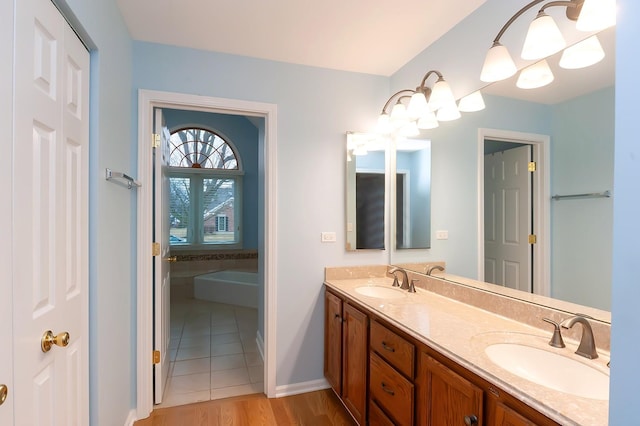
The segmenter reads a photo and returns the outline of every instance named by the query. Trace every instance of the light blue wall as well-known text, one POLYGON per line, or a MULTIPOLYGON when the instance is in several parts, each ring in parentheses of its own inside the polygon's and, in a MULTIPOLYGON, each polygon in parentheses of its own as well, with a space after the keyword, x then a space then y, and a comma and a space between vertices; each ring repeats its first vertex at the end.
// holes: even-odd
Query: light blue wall
POLYGON ((610 425, 615 426, 629 424, 637 417, 638 397, 638 384, 640 380, 640 369, 637 364, 640 351, 640 317, 637 312, 640 299, 640 286, 637 281, 640 274, 640 251, 637 246, 640 239, 640 193, 639 189, 640 175, 640 144, 638 140, 638 121, 637 100, 640 95, 637 76, 640 71, 640 48, 638 44, 640 37, 640 3, 634 0, 617 0, 619 10, 616 33, 616 101, 614 199, 612 320, 612 357, 610 403, 610 425))
POLYGON ((323 318, 322 285, 325 266, 380 263, 387 262, 386 252, 358 254, 345 253, 344 198, 346 130, 363 131, 373 128, 380 107, 389 94, 388 77, 342 72, 142 42, 133 42, 133 88, 177 92, 277 104, 277 254, 277 295, 277 385, 288 385, 323 378, 323 318), (324 231, 335 231, 339 239, 336 243, 321 243, 320 234, 324 231), (189 63, 189 67, 167 66, 167 58, 171 58, 171 63, 189 63))
POLYGON ((399 172, 408 171, 408 176, 409 192, 408 197, 410 201, 409 218, 410 219, 409 228, 411 232, 410 237, 411 246, 417 248, 427 248, 430 246, 431 228, 431 203, 430 199, 431 191, 431 152, 429 147, 421 150, 407 152, 399 150, 396 154, 396 168, 399 172))
POLYGON ((68 0, 59 4, 75 15, 74 24, 79 24, 89 37, 92 48, 91 61, 90 172, 89 191, 90 201, 89 277, 90 415, 91 425, 123 425, 135 401, 135 251, 133 246, 135 239, 135 192, 104 180, 104 168, 130 173, 135 172, 133 159, 131 94, 132 53, 131 38, 114 0, 97 0, 89 2, 81 0, 68 0))
POLYGON ((385 152, 381 151, 377 151, 373 152, 369 152, 364 156, 352 156, 352 158, 355 158, 356 164, 356 171, 369 171, 367 172, 376 171, 385 172, 385 152))
MULTIPOLYGON (((607 310, 611 309, 611 279, 613 199, 609 198, 551 201, 551 237, 552 241, 551 292, 553 297, 607 310)), ((614 88, 607 88, 552 107, 551 160, 551 189, 553 194, 579 194, 605 191, 613 189, 614 141, 614 88)))
POLYGON ((231 142, 238 152, 244 172, 242 183, 243 190, 242 209, 243 222, 242 227, 243 249, 257 249, 258 217, 259 212, 258 207, 258 129, 246 117, 234 115, 217 114, 194 111, 165 109, 164 114, 168 128, 173 131, 186 125, 198 125, 218 132, 222 137, 231 142))

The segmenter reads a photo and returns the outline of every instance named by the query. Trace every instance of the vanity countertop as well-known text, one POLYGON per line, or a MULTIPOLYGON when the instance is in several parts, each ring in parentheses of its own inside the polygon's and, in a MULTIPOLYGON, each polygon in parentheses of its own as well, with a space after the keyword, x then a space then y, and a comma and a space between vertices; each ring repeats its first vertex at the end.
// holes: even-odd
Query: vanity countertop
POLYGON ((609 374, 606 364, 609 360, 609 354, 599 350, 600 356, 597 360, 589 360, 574 354, 578 342, 566 340, 567 348, 557 349, 547 344, 551 335, 551 328, 548 332, 457 301, 420 288, 414 293, 403 292, 406 296, 387 300, 362 295, 354 290, 363 286, 387 286, 391 288, 392 279, 387 277, 368 277, 370 278, 326 279, 325 286, 363 305, 398 328, 446 356, 489 382, 494 384, 562 425, 606 425, 608 420, 608 401, 578 397, 542 386, 519 377, 499 367, 489 359, 484 350, 487 345, 498 343, 520 343, 559 353, 609 374))

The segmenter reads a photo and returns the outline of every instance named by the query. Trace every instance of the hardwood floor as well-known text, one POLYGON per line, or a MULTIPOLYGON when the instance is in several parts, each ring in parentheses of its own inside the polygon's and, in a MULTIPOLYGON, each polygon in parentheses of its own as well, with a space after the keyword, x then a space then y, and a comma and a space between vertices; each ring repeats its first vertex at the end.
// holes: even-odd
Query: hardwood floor
POLYGON ((355 424, 332 390, 329 389, 269 400, 264 394, 256 394, 154 410, 149 418, 135 422, 133 426, 210 426, 227 425, 231 426, 262 425, 291 426, 295 425, 326 426, 340 425, 351 426, 355 424))

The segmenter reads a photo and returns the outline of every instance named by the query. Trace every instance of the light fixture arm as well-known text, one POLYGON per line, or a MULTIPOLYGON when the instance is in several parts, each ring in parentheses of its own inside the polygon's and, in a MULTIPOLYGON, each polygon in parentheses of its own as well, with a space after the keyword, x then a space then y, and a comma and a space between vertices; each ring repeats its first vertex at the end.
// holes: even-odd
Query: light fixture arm
MULTIPOLYGON (((568 19, 576 21, 580 11, 585 0, 569 0, 567 1, 552 1, 547 4, 543 5, 539 12, 543 12, 546 8, 554 6, 566 6, 567 10, 566 14, 568 19)), ((505 23, 494 39, 493 46, 499 45, 501 38, 508 28, 523 14, 538 4, 543 2, 545 0, 533 0, 518 11, 505 23)))
POLYGON ((547 8, 557 6, 563 6, 567 8, 566 13, 566 17, 571 20, 576 21, 582 8, 584 0, 567 0, 563 1, 552 1, 542 6, 538 13, 544 12, 547 8))
POLYGON ((417 92, 416 91, 409 89, 404 89, 395 93, 387 100, 382 109, 382 114, 385 114, 387 109, 391 103, 394 98, 398 97, 398 101, 404 97, 408 97, 413 94, 417 92), (405 95, 403 96, 398 96, 400 95, 405 95))
POLYGON ((529 3, 523 7, 517 12, 505 23, 496 36, 493 41, 493 45, 499 44, 502 36, 506 31, 519 17, 532 8, 538 4, 543 2, 545 0, 534 0, 529 3))
POLYGON ((425 86, 427 80, 432 74, 436 74, 438 77, 438 81, 443 80, 444 80, 442 73, 436 70, 429 70, 425 75, 421 81, 420 85, 421 86, 417 87, 416 92, 420 92, 424 94, 426 98, 430 94, 431 90, 430 88, 425 86))

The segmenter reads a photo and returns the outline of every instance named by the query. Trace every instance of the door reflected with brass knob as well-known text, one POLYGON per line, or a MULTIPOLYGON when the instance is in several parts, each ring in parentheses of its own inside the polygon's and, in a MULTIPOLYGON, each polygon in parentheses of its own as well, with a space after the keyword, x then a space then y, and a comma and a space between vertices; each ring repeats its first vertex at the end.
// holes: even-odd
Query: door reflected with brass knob
POLYGON ((4 384, 0 384, 0 405, 2 405, 6 400, 8 396, 8 387, 4 384))
POLYGON ((52 331, 48 329, 43 335, 41 341, 41 348, 44 353, 49 352, 54 344, 61 347, 65 347, 68 345, 70 338, 69 332, 64 332, 54 335, 52 331))
POLYGON ((169 262, 177 262, 177 256, 170 256, 165 259, 169 262))

